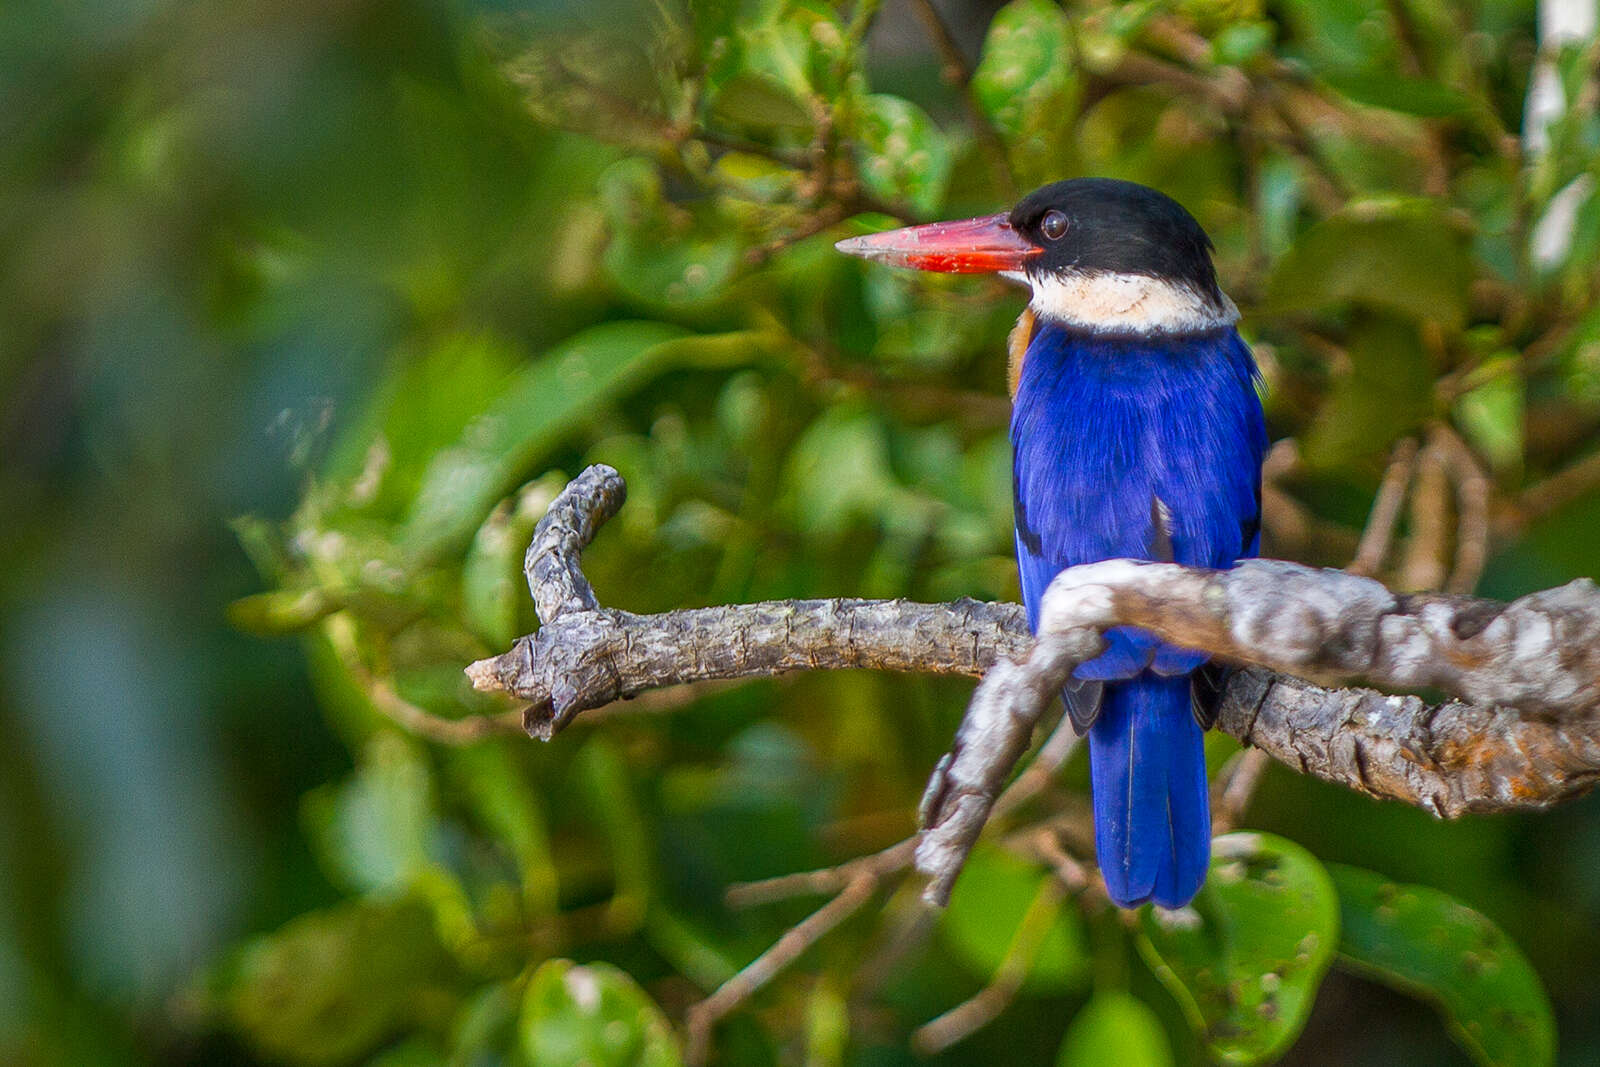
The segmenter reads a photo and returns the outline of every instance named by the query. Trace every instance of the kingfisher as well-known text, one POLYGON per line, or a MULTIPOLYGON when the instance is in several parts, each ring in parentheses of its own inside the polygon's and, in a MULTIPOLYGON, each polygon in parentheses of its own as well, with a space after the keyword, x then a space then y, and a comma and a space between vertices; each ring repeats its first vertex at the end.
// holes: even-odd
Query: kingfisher
MULTIPOLYGON (((950 273, 996 273, 1032 291, 1008 344, 1015 538, 1021 589, 1031 629, 1037 630, 1041 599, 1052 578, 1065 567, 1123 557, 1222 570, 1259 552, 1261 471, 1267 440, 1254 357, 1237 330, 1238 310, 1218 285, 1209 237, 1189 212, 1169 196, 1133 182, 1081 177, 1045 186, 1023 198, 1009 213, 909 227, 840 241, 840 251, 891 265, 950 273)), ((1109 895, 1118 906, 1180 908, 1199 892, 1209 865, 1211 826, 1202 734, 1216 721, 1223 669, 1201 651, 1175 647, 1138 628, 1108 630, 1103 652, 1077 667, 1062 698, 1073 729, 1088 736, 1097 857, 1109 895)))

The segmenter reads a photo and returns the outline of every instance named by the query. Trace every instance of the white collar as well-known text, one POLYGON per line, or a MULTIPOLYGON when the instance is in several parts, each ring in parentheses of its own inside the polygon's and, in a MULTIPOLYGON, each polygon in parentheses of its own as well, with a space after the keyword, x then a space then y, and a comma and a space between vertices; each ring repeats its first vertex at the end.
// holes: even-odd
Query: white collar
POLYGON ((1104 332, 1145 334, 1202 332, 1233 325, 1240 316, 1233 302, 1220 293, 1220 305, 1209 296, 1184 283, 1137 274, 1099 271, 1031 276, 1016 272, 1005 272, 1007 278, 1027 284, 1033 289, 1029 307, 1042 320, 1104 332))

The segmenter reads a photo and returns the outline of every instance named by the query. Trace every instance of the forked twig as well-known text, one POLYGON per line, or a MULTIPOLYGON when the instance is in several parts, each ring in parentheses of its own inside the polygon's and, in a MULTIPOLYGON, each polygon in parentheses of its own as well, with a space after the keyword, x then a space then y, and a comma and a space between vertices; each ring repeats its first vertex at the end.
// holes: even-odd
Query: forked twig
POLYGON ((863 873, 847 883, 839 893, 805 919, 791 928, 772 946, 707 997, 689 1008, 686 1021, 688 1037, 685 1058, 689 1064, 704 1064, 708 1052, 711 1032, 718 1021, 767 983, 823 937, 851 917, 870 900, 878 886, 878 878, 863 873))

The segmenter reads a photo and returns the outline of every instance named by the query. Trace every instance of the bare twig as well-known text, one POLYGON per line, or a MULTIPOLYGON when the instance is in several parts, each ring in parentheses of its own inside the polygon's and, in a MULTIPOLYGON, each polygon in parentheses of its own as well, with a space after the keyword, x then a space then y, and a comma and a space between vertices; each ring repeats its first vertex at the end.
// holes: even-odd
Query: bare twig
POLYGON ((1027 838, 1026 845, 1035 858, 1050 867, 1059 882, 1072 894, 1094 893, 1102 900, 1107 900, 1103 880, 1097 871, 1086 866, 1070 854, 1063 844, 1057 826, 1047 823, 1034 829, 1027 838))
POLYGON ((567 614, 517 642, 508 653, 470 665, 466 670, 476 689, 506 691, 528 702, 523 725, 535 736, 548 740, 580 712, 663 686, 706 680, 775 675, 798 670, 861 668, 979 676, 1003 656, 1020 653, 1030 643, 1025 622, 1016 606, 964 601, 939 606, 905 601, 833 600, 769 602, 638 616, 608 608, 567 614))
POLYGON ((1370 577, 1376 576, 1383 567, 1392 544, 1395 527, 1416 466, 1418 444, 1414 438, 1406 438, 1396 446, 1381 482, 1354 558, 1346 568, 1349 573, 1370 577))
POLYGON ((1279 484, 1297 474, 1303 466, 1297 443, 1293 438, 1276 441, 1265 458, 1262 475, 1262 509, 1263 543, 1277 554, 1303 557, 1316 546, 1335 558, 1348 558, 1356 552, 1357 536, 1354 531, 1317 517, 1279 484))
POLYGON ((616 514, 626 500, 626 486, 620 474, 610 467, 595 465, 584 470, 561 491, 538 524, 525 557, 524 570, 539 620, 547 627, 557 622, 564 613, 596 612, 601 607, 580 566, 581 552, 592 540, 601 525, 616 514))
MULTIPOLYGON (((911 867, 917 838, 910 838, 878 852, 830 868, 788 875, 730 887, 726 895, 730 906, 745 907, 808 894, 841 894, 864 883, 874 888, 911 867)), ((1069 720, 1064 715, 1029 767, 1004 791, 996 805, 996 822, 1017 809, 1040 792, 1075 747, 1077 739, 1071 729, 1069 720)), ((930 913, 918 906, 890 947, 890 951, 903 952, 929 931, 930 913)), ((725 1015, 777 973, 776 968, 759 975, 760 981, 748 981, 738 988, 739 997, 720 1008, 725 1015)))
POLYGON ((357 646, 356 623, 349 614, 341 612, 329 617, 323 624, 323 629, 335 654, 344 668, 362 689, 375 708, 405 730, 440 744, 467 745, 494 736, 507 736, 520 732, 522 714, 474 715, 453 719, 437 715, 403 698, 394 687, 393 680, 372 671, 363 660, 357 646))
POLYGON ((1249 78, 1234 68, 1214 68, 1208 73, 1197 73, 1177 64, 1137 51, 1128 51, 1122 55, 1114 67, 1100 72, 1100 78, 1109 83, 1131 85, 1163 85, 1176 90, 1176 94, 1191 100, 1208 100, 1225 115, 1239 115, 1249 100, 1251 87, 1249 78))
MULTIPOLYGON (((909 838, 881 851, 829 868, 787 875, 729 887, 726 898, 730 906, 747 907, 810 894, 834 894, 836 899, 853 887, 875 888, 911 867, 917 838, 909 838)), ((1077 743, 1065 715, 1028 768, 1005 790, 996 806, 996 822, 1040 792, 1077 743)), ((907 951, 930 931, 934 913, 917 904, 885 951, 899 955, 907 951)), ((719 1004, 719 1016, 727 1014, 777 974, 782 964, 765 970, 731 990, 725 1003, 719 1004)), ((861 979, 867 986, 881 978, 884 960, 879 958, 861 979)), ((819 938, 833 927, 820 924, 811 931, 819 938)), ((1069 889, 1080 890, 1083 885, 1062 881, 1069 889)), ((1062 862, 1071 866, 1075 862, 1062 854, 1062 862)), ((1056 865, 1054 857, 1043 861, 1056 865)))
POLYGON ((1355 194, 1353 189, 1318 143, 1299 116, 1281 88, 1273 83, 1258 80, 1255 84, 1259 95, 1264 98, 1285 129, 1288 142, 1302 158, 1310 164, 1314 172, 1331 190, 1338 203, 1348 202, 1355 194))
POLYGON ((1447 426, 1439 425, 1432 434, 1446 469, 1454 484, 1457 521, 1454 564, 1442 588, 1449 593, 1470 593, 1476 586, 1487 563, 1491 530, 1490 505, 1492 482, 1466 443, 1447 426))
POLYGON ((1096 654, 1105 646, 1099 632, 1081 627, 1040 639, 1024 663, 1000 662, 989 672, 974 694, 950 752, 935 767, 921 806, 925 830, 917 846, 916 868, 931 878, 923 898, 940 906, 947 904, 955 879, 989 817, 1000 788, 1025 749, 1036 722, 1067 681, 1073 667, 1096 654))
POLYGON ((691 1065, 705 1062, 712 1030, 717 1022, 798 958, 819 940, 853 915, 870 900, 878 884, 877 878, 864 873, 848 883, 836 896, 788 931, 772 946, 707 997, 690 1008, 686 1020, 688 1039, 685 1058, 691 1065))
POLYGON ((1441 589, 1448 575, 1448 559, 1450 555, 1452 497, 1448 470, 1439 445, 1431 440, 1419 451, 1410 512, 1410 535, 1407 541, 1399 575, 1400 587, 1409 591, 1431 591, 1441 589))
POLYGON ((1101 630, 1116 625, 1137 625, 1180 647, 1204 649, 1226 660, 1326 679, 1364 678, 1398 688, 1438 687, 1475 702, 1429 706, 1417 698, 1324 688, 1276 675, 1241 671, 1230 681, 1219 718, 1221 728, 1299 768, 1374 794, 1397 797, 1439 814, 1545 806, 1587 788, 1600 773, 1600 593, 1582 581, 1507 605, 1448 596, 1397 597, 1370 579, 1274 561, 1249 561, 1230 571, 1210 572, 1170 565, 1112 561, 1063 571, 1046 594, 1038 640, 1018 663, 1029 639, 1016 607, 990 604, 918 605, 904 602, 796 601, 637 616, 597 607, 567 612, 566 604, 585 602, 575 555, 619 497, 621 479, 610 469, 591 469, 557 500, 535 543, 554 546, 529 556, 573 554, 533 565, 541 603, 557 604, 556 619, 503 656, 468 669, 479 688, 508 690, 534 703, 524 723, 547 737, 583 710, 663 684, 844 666, 986 674, 952 747, 930 780, 915 863, 930 879, 926 896, 942 903, 1042 713, 1075 666, 1102 648, 1101 630))
POLYGON ((1600 485, 1600 451, 1596 451, 1575 462, 1524 491, 1518 502, 1517 515, 1524 523, 1544 517, 1577 500, 1600 485))
MULTIPOLYGON (((916 838, 909 838, 876 853, 854 859, 830 868, 798 873, 733 886, 726 892, 729 906, 744 907, 767 903, 799 895, 836 893, 844 886, 864 874, 882 878, 911 866, 916 838)), ((1075 748, 1079 739, 1064 715, 1027 768, 1005 789, 996 802, 991 822, 1004 821, 1045 788, 1075 748)))
POLYGON ((1396 32, 1396 38, 1401 47, 1400 56, 1402 67, 1405 73, 1412 76, 1425 76, 1430 74, 1420 33, 1409 11, 1401 0, 1386 0, 1384 5, 1396 32))
POLYGON ((1067 894, 1067 889, 1058 879, 1045 879, 1028 908, 993 978, 977 994, 917 1029, 910 1038, 913 1049, 921 1055, 933 1055, 955 1044, 993 1021, 1015 997, 1035 960, 1067 894))
POLYGON ((996 802, 993 819, 1005 820, 1025 803, 1040 793, 1050 782, 1077 746, 1079 738, 1072 728, 1070 718, 1063 715, 1052 732, 1028 766, 1005 790, 996 802))
POLYGON ((1271 760, 1263 749, 1251 748, 1236 754, 1228 763, 1213 786, 1213 836, 1226 833, 1238 826, 1271 760))
POLYGON ((1600 774, 1600 592, 1588 579, 1508 604, 1441 596, 1397 597, 1369 579, 1276 561, 1252 560, 1229 571, 1207 572, 1163 564, 1111 561, 1068 569, 1055 578, 1042 601, 1038 640, 1024 662, 998 664, 978 687, 952 750, 935 770, 925 802, 927 828, 918 847, 917 866, 930 880, 925 896, 943 904, 993 804, 994 789, 1021 753, 1021 738, 1074 668, 1104 647, 1100 633, 1111 625, 1135 625, 1181 647, 1205 649, 1224 659, 1321 677, 1363 676, 1395 688, 1437 686, 1482 703, 1427 706, 1419 699, 1351 690, 1337 693, 1267 675, 1257 704, 1241 718, 1236 701, 1255 673, 1236 674, 1226 692, 1218 726, 1280 758, 1295 751, 1301 768, 1377 795, 1401 797, 1437 814, 1543 805, 1588 788, 1600 774), (1280 705, 1294 726, 1261 719, 1274 686, 1300 689, 1315 707, 1280 705), (1564 720, 1543 719, 1491 706, 1496 700, 1540 713, 1572 713, 1564 720))
POLYGON ((747 250, 744 257, 747 266, 757 266, 790 247, 827 230, 843 221, 849 213, 849 207, 842 203, 834 203, 816 209, 799 225, 764 244, 747 250))
POLYGON ((902 963, 920 949, 936 929, 941 916, 938 911, 928 908, 913 894, 908 897, 903 889, 887 906, 888 922, 854 976, 851 999, 866 999, 902 972, 902 963))
POLYGON ((882 878, 909 867, 914 849, 914 839, 907 839, 876 853, 854 859, 833 867, 785 875, 731 886, 726 893, 727 903, 733 907, 749 907, 805 895, 836 894, 852 883, 864 877, 882 878))
POLYGON ((1302 460, 1297 442, 1292 438, 1283 438, 1271 445, 1263 462, 1262 478, 1264 482, 1274 482, 1291 476, 1301 468, 1302 460))
POLYGON ((797 150, 779 148, 723 131, 701 126, 684 131, 687 138, 730 151, 757 156, 796 170, 804 170, 810 163, 805 152, 797 150))

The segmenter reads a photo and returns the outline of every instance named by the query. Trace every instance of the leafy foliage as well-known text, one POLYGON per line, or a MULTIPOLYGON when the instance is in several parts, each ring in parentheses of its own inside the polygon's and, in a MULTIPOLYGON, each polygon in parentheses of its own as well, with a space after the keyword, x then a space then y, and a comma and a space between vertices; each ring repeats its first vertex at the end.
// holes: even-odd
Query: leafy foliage
POLYGON ((597 1067, 673 1067, 681 1061, 667 1021, 659 1009, 625 973, 607 964, 580 966, 559 958, 542 964, 528 982, 519 1023, 522 1051, 529 1063, 559 1065, 591 1064, 597 1067))
POLYGON ((1524 956, 1495 924, 1447 895, 1427 887, 1396 884, 1371 872, 1337 866, 1331 873, 1339 888, 1342 917, 1341 958, 1397 988, 1435 1000, 1447 1015, 1453 1032, 1480 1064, 1542 1064, 1555 1062, 1555 1039, 1547 996, 1524 956))
POLYGON ((1012 945, 1025 935, 1024 928, 1040 929, 1037 945, 1023 987, 1041 991, 1082 988, 1087 978, 1090 960, 1080 924, 1073 912, 1063 911, 1051 895, 1051 878, 1036 866, 997 850, 986 849, 975 852, 953 896, 943 920, 944 932, 953 952, 980 978, 992 975, 1002 966, 1012 945), (1015 931, 1010 937, 996 938, 996 933, 1010 927, 1015 931))
POLYGON ((1150 1067, 1167 1067, 1175 1061, 1159 1019, 1143 1001, 1125 993, 1102 993, 1092 998, 1077 1012, 1068 1028, 1057 1062, 1060 1067, 1074 1067, 1079 1064, 1110 1062, 1146 1065, 1150 1067))
POLYGON ((1205 1038, 1212 1053, 1222 1062, 1250 1064, 1273 1061, 1293 1042, 1306 1022, 1317 989, 1337 945, 1338 902, 1325 870, 1308 852, 1272 835, 1236 833, 1214 839, 1212 869, 1193 907, 1171 916, 1148 910, 1142 918, 1140 947, 1157 974, 1172 989, 1205 1038))

